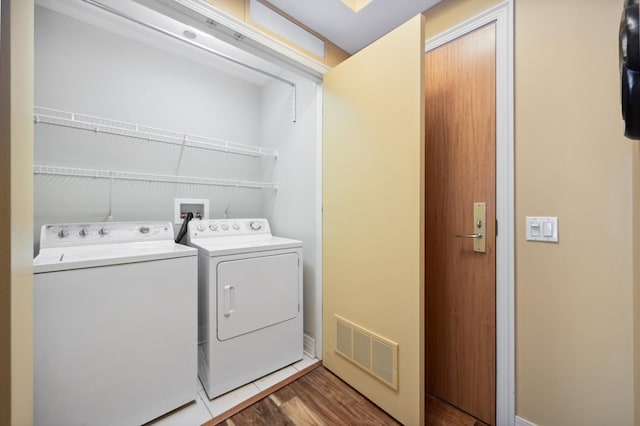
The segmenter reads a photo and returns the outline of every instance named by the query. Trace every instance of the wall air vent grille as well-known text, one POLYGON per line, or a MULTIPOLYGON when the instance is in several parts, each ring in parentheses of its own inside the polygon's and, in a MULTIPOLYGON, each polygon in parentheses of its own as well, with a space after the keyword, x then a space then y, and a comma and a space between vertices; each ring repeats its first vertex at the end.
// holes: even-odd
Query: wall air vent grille
POLYGON ((337 339, 336 346, 338 351, 349 358, 351 358, 353 353, 352 348, 352 328, 349 326, 339 321, 337 323, 337 339))
POLYGON ((395 390, 398 390, 398 348, 397 344, 349 321, 335 314, 336 326, 336 352, 395 390))

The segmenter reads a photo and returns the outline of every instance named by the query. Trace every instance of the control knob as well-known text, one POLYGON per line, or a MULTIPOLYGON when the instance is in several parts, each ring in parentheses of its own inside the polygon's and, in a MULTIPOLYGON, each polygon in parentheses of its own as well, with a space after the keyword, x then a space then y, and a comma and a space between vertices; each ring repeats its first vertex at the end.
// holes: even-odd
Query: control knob
POLYGON ((69 231, 66 229, 61 229, 57 234, 59 238, 65 238, 69 236, 69 231))
POLYGON ((209 229, 213 231, 217 231, 218 230, 218 226, 215 224, 210 224, 209 227, 209 229))
POLYGON ((147 226, 142 226, 139 228, 139 232, 143 234, 148 234, 150 232, 150 228, 147 226))
POLYGON ((87 228, 83 228, 79 231, 79 235, 82 237, 87 237, 85 236, 89 235, 89 230, 87 228))
POLYGON ((110 232, 110 230, 105 227, 101 227, 98 232, 99 235, 104 236, 108 235, 110 232))
POLYGON ((206 229, 204 224, 198 224, 196 228, 197 228, 197 230, 201 232, 205 231, 205 229, 206 229))
POLYGON ((250 222, 249 226, 252 230, 256 231, 262 229, 262 225, 259 222, 253 221, 251 222, 250 222))
POLYGON ((222 224, 221 226, 222 230, 226 231, 226 230, 230 229, 229 228, 228 224, 224 223, 226 224, 222 224))
POLYGON ((239 227, 238 223, 234 223, 232 227, 233 227, 234 230, 238 230, 240 229, 240 225, 239 227))

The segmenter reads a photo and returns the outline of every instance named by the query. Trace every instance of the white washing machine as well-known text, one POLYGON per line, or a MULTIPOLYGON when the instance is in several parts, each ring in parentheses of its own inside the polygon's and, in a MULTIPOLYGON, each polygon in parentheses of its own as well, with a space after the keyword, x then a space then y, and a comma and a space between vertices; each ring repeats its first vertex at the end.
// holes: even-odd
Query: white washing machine
POLYGON ((195 399, 197 390, 197 250, 174 243, 173 227, 170 223, 109 222, 103 223, 46 225, 41 230, 41 251, 34 261, 34 420, 36 425, 140 425, 195 399))
POLYGON ((189 242, 199 250, 198 285, 198 314, 199 336, 198 373, 207 394, 211 399, 297 361, 303 357, 302 272, 302 241, 272 236, 268 221, 264 219, 238 219, 234 220, 194 220, 189 223, 189 242))

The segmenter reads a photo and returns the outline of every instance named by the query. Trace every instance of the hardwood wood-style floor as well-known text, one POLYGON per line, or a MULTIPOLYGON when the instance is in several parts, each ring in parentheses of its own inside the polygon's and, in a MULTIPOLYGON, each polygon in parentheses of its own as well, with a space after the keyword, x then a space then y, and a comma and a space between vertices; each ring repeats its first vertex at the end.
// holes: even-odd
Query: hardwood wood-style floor
POLYGON ((430 426, 487 426, 487 425, 455 407, 427 393, 426 399, 425 412, 425 425, 430 426))
MULTIPOLYGON (((219 424, 225 426, 254 426, 325 425, 329 426, 340 425, 399 425, 399 423, 324 367, 319 367, 304 376, 273 393, 219 424)), ((425 426, 488 426, 478 420, 433 396, 427 394, 425 410, 425 426)))
POLYGON ((395 420, 344 382, 323 367, 319 367, 309 373, 219 424, 227 426, 262 425, 268 426, 309 425, 400 425, 395 420))

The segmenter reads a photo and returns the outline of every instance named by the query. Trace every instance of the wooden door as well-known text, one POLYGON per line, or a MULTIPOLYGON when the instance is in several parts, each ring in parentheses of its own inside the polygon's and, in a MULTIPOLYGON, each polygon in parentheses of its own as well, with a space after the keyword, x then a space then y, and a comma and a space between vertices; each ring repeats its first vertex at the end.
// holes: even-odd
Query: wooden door
POLYGON ((495 77, 495 24, 490 24, 427 53, 425 59, 425 83, 426 221, 425 226, 426 256, 425 269, 426 291, 426 384, 428 392, 489 424, 495 424, 496 363, 495 298, 495 244, 496 240, 495 201, 495 77), (486 202, 486 253, 474 252, 473 238, 456 238, 456 234, 474 234, 474 215, 473 206, 474 202, 486 202))
POLYGON ((323 92, 323 360, 325 366, 404 424, 423 424, 424 390, 424 176, 424 18, 419 15, 351 57, 325 74, 323 92), (357 362, 337 352, 337 315, 369 333, 398 344, 398 357, 375 357, 381 345, 369 346, 369 340, 353 338, 353 354, 358 354, 357 362), (379 366, 397 374, 397 388, 372 374, 379 366))

